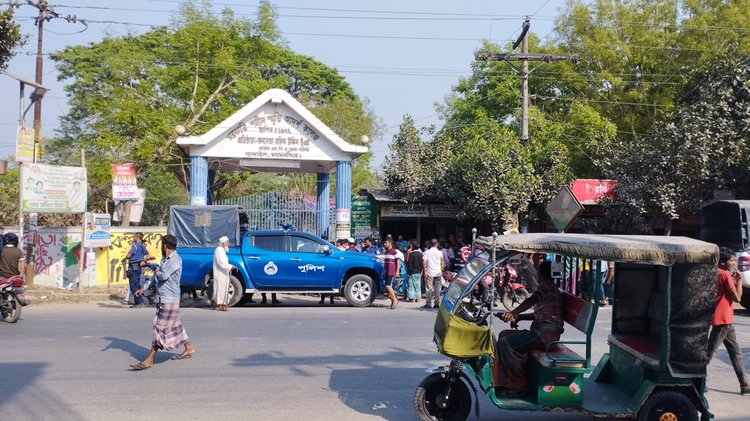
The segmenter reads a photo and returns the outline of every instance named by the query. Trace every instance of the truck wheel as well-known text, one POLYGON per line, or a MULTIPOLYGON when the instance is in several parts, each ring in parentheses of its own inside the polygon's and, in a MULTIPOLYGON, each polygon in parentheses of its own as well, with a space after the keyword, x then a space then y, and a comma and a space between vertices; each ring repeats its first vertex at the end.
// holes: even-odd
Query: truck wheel
POLYGON ((229 296, 229 301, 228 306, 231 307, 238 305, 244 296, 244 290, 242 282, 238 278, 233 275, 230 275, 228 290, 229 296))
POLYGON ((684 394, 677 391, 667 390, 654 392, 638 412, 638 421, 698 421, 698 409, 693 401, 684 394))
MULTIPOLYGON (((245 295, 243 285, 241 281, 236 277, 234 275, 230 275, 229 283, 228 288, 229 299, 228 306, 233 307, 245 301, 243 299, 245 295)), ((212 280, 207 283, 207 296, 211 299, 215 301, 214 296, 214 281, 212 280)))
POLYGON ((447 421, 460 420, 466 420, 470 413, 472 402, 471 395, 465 383, 459 379, 452 385, 451 390, 447 399, 443 396, 446 385, 446 373, 433 373, 424 379, 417 388, 414 397, 414 404, 417 415, 420 421, 426 421, 443 420, 447 421))
POLYGON ((369 276, 362 274, 351 276, 347 282, 344 290, 345 296, 350 305, 357 307, 365 307, 370 305, 374 301, 375 295, 373 285, 373 281, 369 276))

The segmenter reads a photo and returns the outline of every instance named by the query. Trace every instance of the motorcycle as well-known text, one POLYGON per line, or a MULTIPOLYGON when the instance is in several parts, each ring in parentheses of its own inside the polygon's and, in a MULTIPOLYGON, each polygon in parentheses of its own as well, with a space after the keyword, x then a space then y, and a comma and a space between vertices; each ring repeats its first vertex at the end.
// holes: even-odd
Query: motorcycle
POLYGON ((529 298, 530 294, 523 283, 519 282, 517 271, 510 265, 506 265, 498 280, 495 290, 495 299, 501 301, 503 305, 508 311, 512 311, 526 299, 529 298))
POLYGON ((23 307, 28 305, 29 301, 25 298, 24 291, 24 285, 25 281, 22 275, 17 275, 9 278, 0 278, 0 311, 3 321, 10 323, 14 323, 19 320, 23 307))

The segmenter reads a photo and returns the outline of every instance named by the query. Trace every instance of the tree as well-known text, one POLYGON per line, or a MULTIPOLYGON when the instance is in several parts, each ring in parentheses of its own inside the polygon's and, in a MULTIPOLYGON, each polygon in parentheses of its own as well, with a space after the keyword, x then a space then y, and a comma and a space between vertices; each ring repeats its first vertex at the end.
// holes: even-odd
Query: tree
POLYGON ((415 202, 437 198, 439 193, 435 188, 442 173, 441 168, 441 154, 429 154, 430 148, 434 149, 437 142, 423 142, 420 131, 415 127, 413 118, 408 114, 404 116, 398 132, 390 145, 391 154, 386 157, 384 167, 384 183, 391 193, 398 197, 415 202))
POLYGON ((680 97, 677 108, 666 121, 655 126, 646 137, 628 142, 617 139, 608 146, 619 153, 611 155, 600 163, 619 180, 618 195, 631 206, 633 211, 665 221, 665 233, 670 234, 671 221, 683 214, 697 212, 700 206, 713 199, 714 193, 720 189, 732 190, 740 197, 748 197, 750 177, 750 159, 746 152, 750 146, 750 57, 730 55, 712 64, 707 70, 695 71, 688 86, 680 97))
POLYGON ((15 48, 22 44, 24 39, 21 34, 19 25, 13 20, 13 7, 12 5, 4 11, 0 11, 0 70, 4 70, 7 66, 10 60, 14 55, 15 48))
MULTIPOLYGON (((298 96, 305 94, 315 95, 316 106, 324 107, 343 97, 356 103, 361 113, 366 113, 352 89, 336 71, 308 57, 298 55, 286 48, 275 25, 275 11, 267 0, 262 2, 255 20, 237 18, 229 8, 216 15, 207 1, 185 3, 169 27, 156 28, 143 34, 112 37, 84 46, 69 47, 52 55, 60 71, 60 80, 69 82, 65 88, 69 97, 70 111, 62 118, 58 138, 46 149, 50 160, 56 164, 76 163, 80 147, 86 150, 91 188, 90 205, 101 208, 109 196, 110 164, 116 162, 137 162, 139 182, 153 193, 152 175, 145 169, 155 166, 172 172, 175 179, 186 184, 187 164, 181 149, 175 145, 175 126, 183 125, 188 133, 202 133, 220 122, 267 89, 277 87, 295 91, 298 96)), ((247 185, 242 177, 221 173, 215 184, 216 191, 238 193, 236 188, 247 185)), ((154 215, 163 215, 163 210, 155 210, 154 215)), ((167 202, 151 201, 148 205, 167 202)))

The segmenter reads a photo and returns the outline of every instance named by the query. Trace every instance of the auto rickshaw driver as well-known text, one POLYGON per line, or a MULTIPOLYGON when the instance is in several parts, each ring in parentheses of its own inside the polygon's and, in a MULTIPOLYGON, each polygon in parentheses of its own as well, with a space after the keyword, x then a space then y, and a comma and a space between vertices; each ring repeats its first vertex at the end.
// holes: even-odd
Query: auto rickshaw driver
POLYGON ((501 317, 505 322, 515 322, 519 320, 533 320, 530 330, 504 330, 499 333, 495 349, 496 359, 494 367, 494 375, 495 391, 498 396, 510 397, 527 395, 528 389, 527 370, 530 350, 545 350, 547 344, 559 340, 564 330, 564 307, 562 294, 554 282, 551 275, 551 263, 546 261, 541 263, 537 271, 538 285, 532 295, 512 311, 504 313, 501 317), (533 306, 534 310, 533 314, 521 314, 533 306))

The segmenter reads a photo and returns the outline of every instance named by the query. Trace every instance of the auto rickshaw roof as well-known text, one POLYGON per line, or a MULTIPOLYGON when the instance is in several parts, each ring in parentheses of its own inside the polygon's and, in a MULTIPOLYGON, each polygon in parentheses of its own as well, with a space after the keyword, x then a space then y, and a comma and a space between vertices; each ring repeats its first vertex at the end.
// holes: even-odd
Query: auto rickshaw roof
MULTIPOLYGON (((643 263, 667 266, 677 263, 690 263, 694 264, 709 263, 718 263, 719 248, 714 244, 685 237, 630 235, 569 234, 549 233, 532 233, 530 234, 514 234, 497 236, 494 245, 497 251, 510 250, 533 253, 552 253, 576 257, 599 260, 643 263)), ((476 242, 490 252, 493 245, 493 238, 488 236, 477 237, 476 242)))

